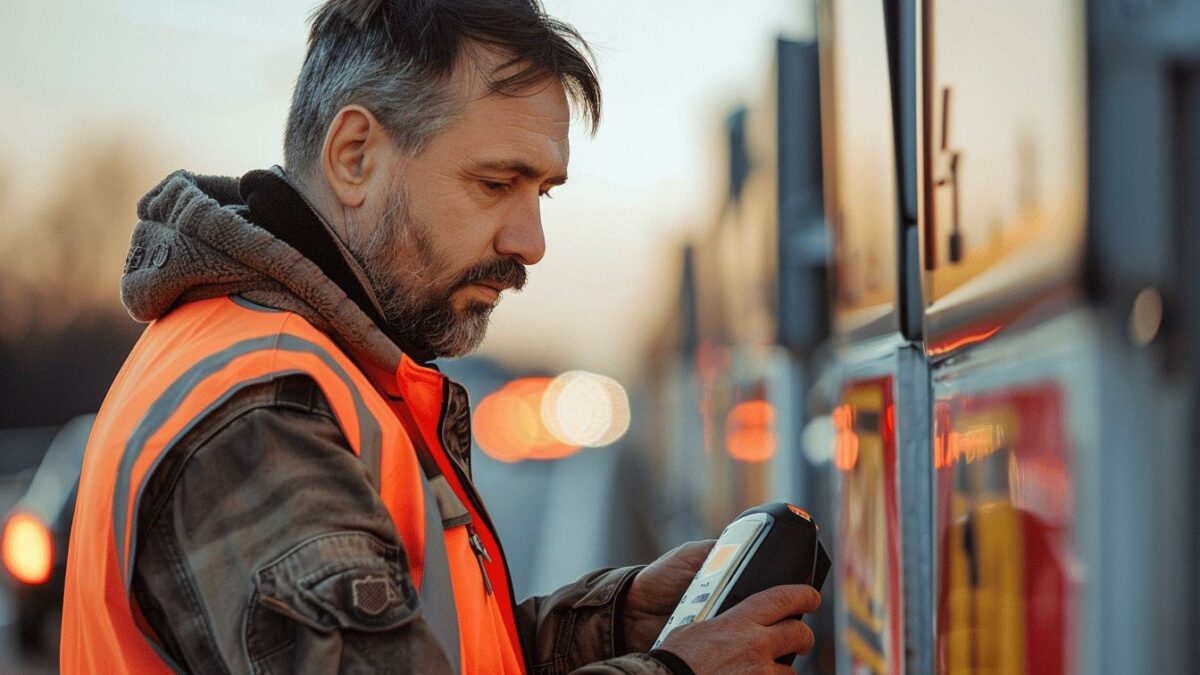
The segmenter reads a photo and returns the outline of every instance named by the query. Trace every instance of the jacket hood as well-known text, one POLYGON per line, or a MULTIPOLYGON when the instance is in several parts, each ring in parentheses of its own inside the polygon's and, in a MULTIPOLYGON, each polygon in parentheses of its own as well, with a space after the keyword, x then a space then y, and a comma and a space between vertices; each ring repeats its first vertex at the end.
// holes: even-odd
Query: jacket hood
MULTIPOLYGON (((121 282, 121 301, 134 319, 145 323, 159 318, 181 303, 237 293, 254 302, 297 313, 351 351, 393 372, 401 360, 402 349, 381 329, 380 310, 361 269, 324 222, 306 205, 278 168, 269 171, 255 171, 241 178, 196 175, 185 171, 173 172, 138 202, 139 222, 134 231, 121 282), (261 226, 246 201, 255 202, 255 189, 301 204, 293 213, 311 230, 308 239, 290 237, 279 227, 261 226), (324 269, 296 248, 313 248, 313 238, 336 243, 323 247, 324 269), (332 268, 342 283, 335 282, 326 270, 332 268)), ((422 361, 425 355, 409 354, 422 361)))

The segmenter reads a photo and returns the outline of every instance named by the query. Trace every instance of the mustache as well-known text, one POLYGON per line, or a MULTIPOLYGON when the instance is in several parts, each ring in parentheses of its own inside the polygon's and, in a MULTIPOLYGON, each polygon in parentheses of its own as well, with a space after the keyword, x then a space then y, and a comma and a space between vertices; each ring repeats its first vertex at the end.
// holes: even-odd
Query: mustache
POLYGON ((485 281, 510 287, 515 291, 521 291, 527 282, 527 274, 526 267, 512 258, 497 258, 474 266, 466 271, 455 286, 456 289, 471 284, 485 281))

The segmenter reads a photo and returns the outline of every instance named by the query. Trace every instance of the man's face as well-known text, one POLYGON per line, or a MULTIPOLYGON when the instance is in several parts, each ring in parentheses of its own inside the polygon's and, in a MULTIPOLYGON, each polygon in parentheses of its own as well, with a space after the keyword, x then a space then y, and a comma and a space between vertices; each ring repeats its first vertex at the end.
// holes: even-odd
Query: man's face
POLYGON ((569 107, 561 84, 550 79, 520 96, 489 95, 479 76, 456 76, 455 84, 468 101, 461 116, 430 139, 420 154, 411 157, 397 150, 390 181, 377 181, 375 189, 388 191, 373 201, 386 205, 374 224, 358 231, 372 232, 370 239, 358 252, 392 327, 404 335, 408 343, 442 356, 458 356, 474 350, 483 339, 490 314, 504 289, 520 290, 526 279, 525 266, 539 262, 546 249, 540 216, 540 201, 552 188, 565 182, 569 155, 568 137, 569 107))

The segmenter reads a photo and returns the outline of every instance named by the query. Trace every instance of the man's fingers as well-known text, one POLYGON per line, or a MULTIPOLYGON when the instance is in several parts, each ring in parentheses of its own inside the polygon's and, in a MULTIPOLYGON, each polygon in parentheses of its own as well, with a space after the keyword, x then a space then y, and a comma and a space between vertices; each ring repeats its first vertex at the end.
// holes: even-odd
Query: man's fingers
POLYGON ((806 653, 811 650, 814 642, 814 635, 810 627, 800 620, 794 619, 786 619, 771 626, 764 627, 767 632, 767 647, 770 651, 771 656, 776 658, 790 653, 806 653))
POLYGON ((698 568, 715 544, 717 540, 710 539, 708 540, 689 542, 678 547, 668 555, 672 555, 693 565, 698 568))
POLYGON ((769 626, 788 618, 815 611, 820 606, 820 594, 809 585, 781 585, 754 594, 731 609, 730 613, 736 612, 763 626, 769 626))

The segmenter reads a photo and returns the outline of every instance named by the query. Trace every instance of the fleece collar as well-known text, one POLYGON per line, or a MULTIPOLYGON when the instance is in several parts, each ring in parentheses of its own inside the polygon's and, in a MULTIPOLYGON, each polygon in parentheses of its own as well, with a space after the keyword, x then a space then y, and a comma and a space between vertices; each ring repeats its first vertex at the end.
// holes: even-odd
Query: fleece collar
MULTIPOLYGON (((361 268, 278 168, 268 171, 254 171, 240 179, 197 175, 180 170, 170 175, 143 197, 138 206, 139 222, 134 232, 121 283, 122 302, 137 321, 153 321, 183 302, 239 294, 255 302, 298 313, 319 329, 325 331, 356 357, 392 373, 397 371, 406 352, 384 329, 380 311, 361 268)), ((431 357, 411 350, 406 356, 421 364, 431 357)))

